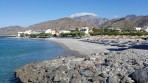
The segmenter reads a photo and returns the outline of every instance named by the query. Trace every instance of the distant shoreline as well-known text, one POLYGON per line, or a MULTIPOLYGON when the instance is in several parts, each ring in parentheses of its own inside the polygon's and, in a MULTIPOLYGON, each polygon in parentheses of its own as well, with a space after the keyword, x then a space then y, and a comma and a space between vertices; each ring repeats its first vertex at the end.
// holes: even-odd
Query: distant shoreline
POLYGON ((16 37, 18 36, 12 35, 0 35, 0 37, 16 37))

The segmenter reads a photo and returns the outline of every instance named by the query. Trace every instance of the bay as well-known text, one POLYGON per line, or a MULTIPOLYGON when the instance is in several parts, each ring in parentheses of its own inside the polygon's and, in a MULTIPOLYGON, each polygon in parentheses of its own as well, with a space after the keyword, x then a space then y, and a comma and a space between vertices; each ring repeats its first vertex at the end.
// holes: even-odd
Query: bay
POLYGON ((52 59, 58 56, 66 56, 70 55, 70 53, 65 51, 60 45, 51 41, 46 40, 42 39, 29 39, 13 38, 6 37, 0 36, 0 83, 8 83, 12 82, 13 74, 14 70, 18 67, 20 67, 26 64, 28 64, 32 62, 34 62, 46 60, 52 59))

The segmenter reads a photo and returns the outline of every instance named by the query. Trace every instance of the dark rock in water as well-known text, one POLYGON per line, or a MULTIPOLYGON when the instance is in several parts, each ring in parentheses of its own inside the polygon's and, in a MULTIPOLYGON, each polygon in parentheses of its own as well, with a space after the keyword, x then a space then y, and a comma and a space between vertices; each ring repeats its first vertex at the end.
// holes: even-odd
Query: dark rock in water
POLYGON ((136 71, 129 75, 135 82, 136 83, 148 83, 148 67, 144 69, 142 69, 136 70, 136 71))

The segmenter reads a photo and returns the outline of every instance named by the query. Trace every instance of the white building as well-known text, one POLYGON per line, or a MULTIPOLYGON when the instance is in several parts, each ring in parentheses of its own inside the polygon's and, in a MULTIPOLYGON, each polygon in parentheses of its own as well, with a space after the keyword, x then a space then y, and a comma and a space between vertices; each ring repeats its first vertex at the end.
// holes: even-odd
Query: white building
POLYGON ((18 32, 18 37, 22 36, 20 35, 24 33, 25 32, 18 32))
POLYGON ((140 27, 135 27, 136 32, 137 31, 141 31, 143 29, 140 27))
POLYGON ((87 27, 82 27, 81 26, 80 31, 85 33, 86 34, 90 33, 89 32, 89 28, 87 27))
POLYGON ((59 33, 70 33, 71 31, 64 30, 60 30, 59 33))
POLYGON ((50 29, 48 29, 44 32, 47 33, 51 33, 52 35, 56 34, 56 32, 50 29))
POLYGON ((25 34, 30 34, 28 35, 33 34, 37 34, 37 32, 30 30, 28 30, 23 33, 25 34))
POLYGON ((144 30, 147 32, 148 32, 148 27, 144 30))
POLYGON ((31 30, 28 30, 24 32, 18 32, 18 35, 20 38, 21 34, 30 34, 28 35, 33 34, 37 34, 39 33, 31 30))

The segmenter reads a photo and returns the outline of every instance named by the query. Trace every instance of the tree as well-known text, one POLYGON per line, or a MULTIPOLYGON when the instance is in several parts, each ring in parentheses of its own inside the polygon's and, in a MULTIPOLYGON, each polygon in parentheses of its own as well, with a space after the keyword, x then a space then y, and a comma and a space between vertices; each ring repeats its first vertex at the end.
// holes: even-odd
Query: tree
POLYGON ((40 33, 39 36, 40 38, 44 38, 51 37, 53 35, 49 33, 40 33))
POLYGON ((26 34, 22 33, 21 32, 20 37, 25 37, 25 35, 26 34))
POLYGON ((29 37, 32 38, 37 38, 38 36, 38 34, 30 34, 29 37))
POLYGON ((63 37, 80 37, 85 36, 85 33, 79 31, 77 32, 65 33, 61 33, 60 36, 63 37))

